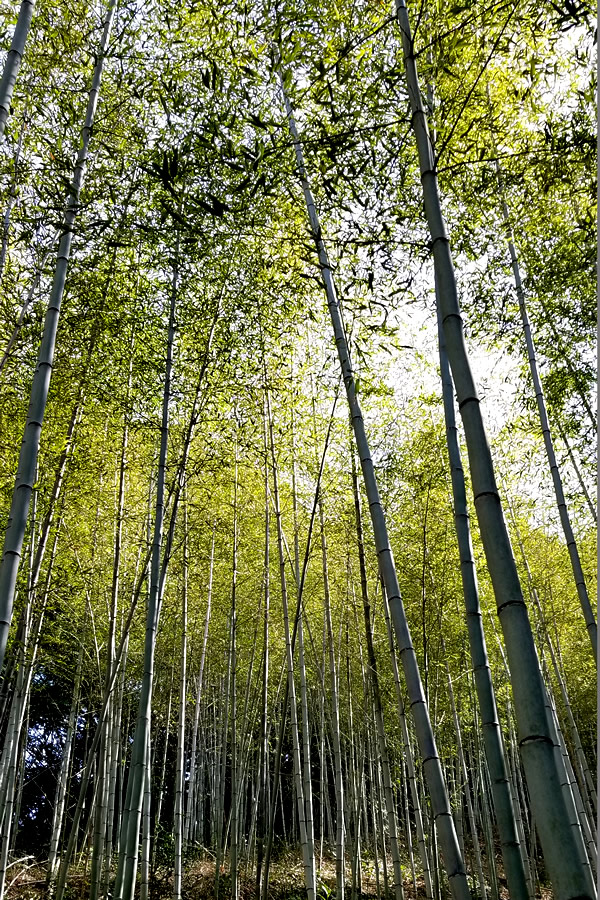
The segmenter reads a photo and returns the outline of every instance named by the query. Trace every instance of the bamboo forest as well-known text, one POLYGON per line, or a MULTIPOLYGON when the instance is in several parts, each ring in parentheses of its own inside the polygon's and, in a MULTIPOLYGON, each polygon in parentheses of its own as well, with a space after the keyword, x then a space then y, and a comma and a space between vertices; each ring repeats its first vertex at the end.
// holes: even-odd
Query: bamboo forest
POLYGON ((0 0, 0 859, 0 900, 552 900, 597 900, 596 358, 596 15, 588 0, 24 0, 0 0))

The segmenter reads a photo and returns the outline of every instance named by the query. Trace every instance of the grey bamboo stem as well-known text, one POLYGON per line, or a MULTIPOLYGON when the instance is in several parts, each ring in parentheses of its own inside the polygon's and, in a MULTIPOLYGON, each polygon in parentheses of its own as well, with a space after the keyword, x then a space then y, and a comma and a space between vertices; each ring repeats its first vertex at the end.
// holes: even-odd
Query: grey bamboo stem
MULTIPOLYGON (((25 113, 22 121, 16 150, 14 160, 14 170, 4 220, 4 224, 0 254, 0 280, 2 279, 7 255, 10 232, 11 213, 17 201, 18 195, 17 184, 18 186, 19 164, 23 142, 24 134, 28 126, 27 118, 27 114, 25 113)), ((2 366, 0 362, 0 371, 2 366)))
POLYGON ((231 699, 231 760, 230 769, 231 791, 231 851, 230 856, 231 896, 232 900, 238 900, 239 893, 238 870, 239 861, 238 830, 239 765, 238 760, 237 711, 237 590, 238 556, 238 437, 236 425, 233 501, 233 537, 232 560, 231 603, 231 653, 230 657, 231 699))
POLYGON ((147 760, 144 777, 144 790, 142 816, 142 843, 140 873, 140 900, 149 900, 151 875, 151 803, 152 799, 151 780, 152 753, 149 733, 146 754, 147 760))
POLYGON ((351 455, 352 481, 355 513, 355 522, 357 539, 364 624, 367 644, 368 672, 372 692, 378 754, 381 765, 382 779, 388 825, 388 832, 394 875, 394 894, 397 900, 403 900, 403 880, 398 839, 398 832, 393 788, 383 713, 377 663, 374 647, 371 623, 371 610, 368 589, 360 497, 354 452, 352 448, 351 455))
POLYGON ((85 121, 81 134, 81 145, 75 166, 64 217, 53 283, 44 324, 42 340, 32 384, 29 406, 20 453, 0 568, 0 670, 3 662, 12 616, 15 592, 24 536, 37 465, 41 433, 53 364, 56 337, 80 196, 98 100, 103 67, 116 7, 116 0, 109 0, 100 47, 89 94, 85 121))
POLYGON ((527 900, 529 893, 515 818, 512 797, 507 772, 502 739, 483 627, 475 565, 471 540, 465 481, 458 439, 454 406, 453 385, 447 356, 443 329, 438 312, 439 355, 448 454, 451 476, 455 526, 460 558, 462 583, 470 650, 483 734, 485 752, 489 770, 502 853, 509 890, 513 900, 527 900))
POLYGON ((501 168, 496 159, 496 170, 499 186, 503 217, 508 237, 508 246, 525 341, 529 367, 534 389, 540 424, 547 458, 551 473, 556 500, 563 532, 567 545, 577 592, 596 663, 598 654, 597 641, 597 625, 589 598, 577 545, 573 531, 565 497, 562 480, 555 453, 549 422, 545 398, 541 381, 531 326, 527 310, 525 294, 522 282, 519 263, 514 243, 514 238, 508 206, 506 200, 501 168))
MULTIPOLYGON (((340 727, 338 684, 331 613, 329 576, 323 504, 320 496, 319 507, 325 619, 329 669, 332 723, 332 738, 334 758, 336 809, 336 900, 344 900, 345 886, 345 863, 344 840, 345 834, 344 811, 344 795, 340 727)), ((321 757, 321 769, 325 763, 323 751, 321 757)), ((321 808, 321 833, 323 833, 323 817, 321 808)))
POLYGON ((165 481, 169 427, 169 407, 173 361, 173 351, 175 327, 175 313, 178 283, 179 236, 178 235, 173 265, 162 412, 161 435, 155 509, 155 517, 150 572, 150 583, 144 649, 144 667, 128 783, 128 790, 131 783, 130 801, 124 823, 115 891, 115 896, 122 900, 133 900, 138 860, 140 824, 142 812, 145 775, 145 768, 148 763, 147 750, 150 725, 155 646, 160 604, 161 554, 165 508, 165 481))
POLYGON ((294 567, 296 586, 297 608, 297 618, 298 665, 300 680, 300 690, 302 729, 303 786, 305 809, 305 822, 307 842, 307 855, 312 861, 312 873, 314 881, 314 889, 316 893, 316 875, 314 841, 314 829, 312 795, 312 783, 310 759, 310 743, 306 671, 304 647, 302 596, 306 568, 300 576, 299 534, 297 512, 295 438, 294 415, 292 409, 291 433, 292 455, 292 496, 294 531, 294 567))
MULTIPOLYGON (((445 662, 448 690, 448 695, 456 733, 458 757, 460 772, 467 809, 467 816, 472 839, 479 893, 482 900, 486 900, 487 893, 483 870, 479 838, 475 817, 473 801, 463 746, 461 728, 455 700, 452 679, 443 634, 441 640, 442 655, 445 662)), ((493 856, 490 861, 490 865, 494 868, 494 861, 493 856)), ((442 624, 440 615, 440 630, 442 624)), ((525 900, 527 895, 523 894, 525 900)))
POLYGON ((437 180, 435 159, 428 132, 427 119, 420 90, 408 15, 404 0, 396 0, 396 6, 418 153, 426 215, 432 241, 435 270, 439 288, 438 299, 447 348, 465 431, 476 509, 485 553, 506 643, 519 733, 519 742, 533 810, 549 874, 558 900, 594 898, 595 890, 588 873, 579 863, 578 847, 569 824, 558 773, 544 700, 544 688, 530 624, 495 480, 493 464, 466 348, 449 241, 442 212, 437 180))
POLYGON ((22 0, 18 17, 9 52, 6 59, 0 84, 0 139, 3 135, 10 110, 11 100, 24 52, 26 41, 30 27, 34 9, 35 0, 22 0))
POLYGON ((529 591, 538 615, 542 632, 549 651, 552 665, 561 693, 570 729, 578 767, 580 772, 583 787, 589 795, 595 814, 597 814, 597 794, 587 760, 582 745, 578 729, 573 714, 565 682, 560 671, 553 642, 551 638, 533 578, 516 518, 513 506, 509 499, 508 506, 510 515, 527 576, 529 591))
POLYGON ((566 434, 559 421, 556 420, 557 429, 566 448, 570 460, 580 485, 582 493, 585 498, 588 508, 594 521, 597 522, 597 510, 593 503, 579 466, 576 460, 566 434))
POLYGON ((319 221, 307 177, 302 150, 290 102, 281 82, 290 131, 294 144, 298 168, 312 233, 318 254, 320 267, 345 386, 369 504, 380 570, 386 589, 406 681, 420 749, 435 818, 439 826, 446 868, 453 897, 468 900, 470 894, 463 861, 457 839, 452 816, 414 649, 402 601, 382 504, 380 498, 363 417, 357 395, 348 347, 330 264, 323 240, 319 221))
POLYGON ((270 524, 268 450, 266 415, 263 413, 263 435, 265 459, 264 492, 264 560, 263 565, 264 597, 263 646, 262 684, 262 699, 260 734, 260 752, 257 794, 256 883, 256 895, 259 900, 266 900, 266 885, 264 891, 262 878, 265 843, 268 838, 267 794, 269 771, 269 748, 268 689, 269 667, 269 622, 270 600, 270 524))
POLYGON ((181 900, 183 869, 184 807, 185 771, 185 735, 186 713, 187 677, 187 640, 188 618, 188 533, 187 506, 184 506, 183 584, 182 590, 181 627, 180 680, 177 743, 174 824, 175 852, 173 891, 173 900, 181 900))
POLYGON ((80 698, 80 689, 83 659, 83 644, 81 644, 78 656, 72 700, 58 779, 54 805, 47 875, 47 886, 49 890, 56 877, 57 871, 58 851, 63 822, 64 811, 68 784, 68 774, 70 767, 72 748, 76 729, 80 698))
POLYGON ((195 829, 195 794, 197 775, 196 754, 201 700, 202 698, 204 670, 205 665, 212 601, 216 526, 216 522, 213 523, 209 566, 207 597, 207 606, 204 624, 203 639, 199 671, 196 688, 195 710, 191 754, 189 788, 186 812, 186 840, 191 843, 194 839, 195 829))
MULTIPOLYGON (((309 900, 315 900, 316 892, 316 879, 314 853, 314 843, 312 856, 309 847, 305 819, 306 811, 303 786, 299 731, 298 727, 296 694, 294 672, 292 639, 289 623, 287 581, 285 573, 285 560, 284 543, 279 496, 278 472, 275 454, 273 427, 269 398, 267 393, 267 412, 273 481, 273 500, 275 509, 277 541, 285 635, 287 676, 290 716, 292 730, 294 782, 296 790, 299 829, 302 852, 305 884, 309 900)), ((269 873, 266 868, 265 876, 269 873)))

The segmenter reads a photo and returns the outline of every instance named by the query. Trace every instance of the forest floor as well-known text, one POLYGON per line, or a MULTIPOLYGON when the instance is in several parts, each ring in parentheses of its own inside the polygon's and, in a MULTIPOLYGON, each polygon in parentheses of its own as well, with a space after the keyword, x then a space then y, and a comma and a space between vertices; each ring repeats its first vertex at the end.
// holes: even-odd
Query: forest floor
MULTIPOLYGON (((182 900, 227 900, 231 895, 229 874, 225 873, 221 876, 219 894, 215 893, 215 868, 213 860, 195 861, 188 866, 182 888, 182 900)), ((301 859, 290 853, 285 853, 271 865, 269 900, 305 900, 301 859)), ((7 900, 41 900, 46 897, 45 884, 45 868, 37 865, 20 865, 16 863, 11 878, 7 879, 7 900)), ((383 896, 383 879, 378 893, 373 866, 365 862, 362 875, 362 893, 352 893, 352 885, 347 882, 347 898, 354 900, 373 900, 383 896)), ((324 859, 318 880, 317 900, 333 900, 335 896, 335 859, 324 859)), ((173 895, 172 870, 166 869, 157 871, 150 885, 150 900, 165 900, 173 895)), ((89 872, 73 872, 69 880, 64 900, 87 900, 90 892, 89 872)), ((426 896, 423 878, 417 878, 417 893, 409 873, 403 884, 404 900, 425 900, 426 896)), ((239 900, 254 900, 257 892, 253 875, 245 876, 243 866, 239 882, 239 900)), ((552 900, 552 890, 543 890, 536 895, 539 900, 552 900)), ((500 900, 508 900, 508 893, 501 877, 500 882, 500 900)), ((139 888, 135 894, 139 898, 139 888)))

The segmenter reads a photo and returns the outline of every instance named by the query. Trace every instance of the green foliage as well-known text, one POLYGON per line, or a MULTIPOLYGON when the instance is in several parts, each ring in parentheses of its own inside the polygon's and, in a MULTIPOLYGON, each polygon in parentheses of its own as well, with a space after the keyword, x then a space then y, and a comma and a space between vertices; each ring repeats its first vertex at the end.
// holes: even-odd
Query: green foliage
MULTIPOLYGON (((215 535, 212 611, 201 707, 201 735, 211 753, 221 753, 219 723, 228 660, 233 526, 234 445, 239 446, 238 685, 247 692, 243 721, 250 749, 257 745, 263 652, 265 468, 273 481, 263 433, 266 389, 272 406, 290 595, 294 596, 294 535, 308 562, 303 606, 310 713, 315 729, 329 712, 323 662, 323 583, 316 526, 307 549, 321 453, 332 420, 322 484, 343 737, 349 753, 352 726, 363 741, 371 717, 351 482, 347 413, 277 85, 279 65, 293 100, 342 306, 412 635, 429 698, 441 757, 450 771, 456 755, 456 738, 445 683, 447 660, 469 751, 476 760, 478 737, 437 374, 428 235, 423 219, 420 177, 411 135, 397 27, 386 4, 200 2, 121 4, 104 75, 62 314, 39 464, 36 519, 29 527, 20 575, 9 664, 17 658, 19 622, 26 602, 30 548, 52 503, 52 489, 73 411, 80 408, 48 545, 57 540, 55 560, 45 555, 35 603, 48 591, 30 710, 26 802, 33 808, 54 788, 64 730, 79 646, 85 653, 81 706, 96 716, 106 678, 121 450, 128 430, 116 635, 119 639, 135 589, 142 585, 128 645, 123 736, 128 747, 142 670, 147 579, 143 567, 151 538, 168 306, 175 245, 180 244, 174 371, 167 471, 167 522, 187 434, 192 433, 183 481, 189 545, 189 717, 193 718, 202 649, 213 528, 215 535), (292 459, 296 461, 297 522, 293 510, 292 459)), ((517 2, 499 10, 486 4, 425 2, 418 17, 414 41, 429 98, 439 177, 455 256, 469 342, 510 365, 516 398, 498 403, 495 447, 543 611, 538 646, 551 634, 586 751, 593 757, 595 726, 594 674, 564 545, 548 495, 518 319, 494 162, 501 164, 552 420, 562 424, 588 482, 594 450, 594 91, 591 28, 583 5, 517 2)), ((56 248, 56 235, 76 155, 99 28, 99 4, 39 0, 0 155, 0 209, 8 210, 7 251, 0 286, 0 389, 0 515, 6 521, 56 248)), ((173 780, 175 698, 184 568, 181 508, 167 574, 156 652, 152 734, 173 780)), ((395 785, 400 785, 403 752, 374 547, 367 527, 368 587, 395 785)), ((271 507, 269 741, 272 763, 279 725, 284 646, 280 577, 271 507)), ((506 738, 510 690, 477 528, 472 531, 492 673, 506 738)), ((590 593, 594 579, 595 534, 573 478, 567 475, 590 593)), ((157 867, 172 867, 172 795, 154 832, 157 867)), ((47 807, 36 827, 24 825, 16 845, 26 851, 48 846, 47 807)), ((232 890, 226 872, 221 878, 221 897, 232 890)), ((214 815, 206 788, 205 816, 214 815)), ((321 882, 320 900, 333 895, 321 882)))

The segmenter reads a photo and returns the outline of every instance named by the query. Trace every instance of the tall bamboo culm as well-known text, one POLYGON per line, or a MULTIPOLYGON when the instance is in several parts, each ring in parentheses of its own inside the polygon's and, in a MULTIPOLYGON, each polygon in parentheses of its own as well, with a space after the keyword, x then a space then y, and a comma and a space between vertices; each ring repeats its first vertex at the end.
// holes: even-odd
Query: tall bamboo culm
POLYGON ((501 167, 496 158, 496 171, 499 187, 503 219, 508 238, 508 246, 523 330, 530 373, 534 389, 540 424, 547 458, 550 469, 556 501, 562 528, 568 550, 576 588, 596 663, 597 665, 597 625, 590 601, 578 549, 571 522, 552 438, 544 393, 540 376, 531 325, 529 318, 519 264, 514 242, 514 236, 505 193, 501 167))
POLYGON ((33 15, 35 0, 22 0, 16 25, 9 52, 6 59, 0 84, 0 139, 3 135, 10 110, 11 100, 24 52, 26 40, 28 35, 33 15))
POLYGON ((147 749, 150 724, 154 655, 160 603, 161 555, 165 506, 165 481, 169 427, 169 408, 175 327, 175 313, 178 283, 179 240, 177 236, 172 276, 161 428, 161 435, 155 508, 155 517, 150 569, 150 580, 144 651, 144 668, 127 789, 127 800, 122 822, 120 852, 114 894, 120 900, 133 900, 138 862, 140 824, 142 812, 146 767, 149 763, 147 749))
POLYGON ((420 750, 432 805, 443 849, 445 866, 454 900, 471 900, 463 858, 459 847, 443 775, 416 658, 400 592, 396 571, 361 409, 358 401, 347 341, 331 269, 306 171, 302 149, 289 99, 281 77, 281 87, 290 131, 294 145, 299 176, 305 199, 310 226, 318 255, 321 274, 325 290, 356 441, 369 505, 381 575, 385 585, 403 667, 420 750))
POLYGON ((443 330, 438 311, 439 352, 447 445, 451 476, 455 526, 459 550, 462 582, 470 650, 482 728, 486 758, 489 770, 502 854, 509 889, 512 900, 527 900, 529 893, 520 843, 518 835, 501 733, 485 639, 471 539, 464 474, 458 440, 454 407, 453 386, 447 355, 443 330))
POLYGON ((484 549, 506 643, 518 728, 518 737, 534 816, 556 900, 591 900, 596 896, 593 883, 580 863, 580 851, 569 823, 555 758, 549 723, 545 707, 544 687, 530 623, 524 601, 495 479, 493 465, 465 344, 449 241, 442 212, 436 172, 436 163, 428 132, 427 119, 419 86, 408 13, 404 0, 396 0, 396 7, 421 174, 426 215, 432 241, 435 271, 438 287, 437 299, 450 363, 465 431, 475 503, 484 549))
POLYGON ((32 384, 30 399, 5 537, 0 573, 0 670, 2 667, 12 616, 16 584, 32 491, 36 472, 41 433, 53 364, 55 343, 81 189, 89 151, 89 147, 98 101, 104 61, 108 45, 116 7, 116 0, 110 0, 105 17, 103 31, 89 94, 85 120, 81 135, 81 145, 76 162, 67 200, 52 287, 45 319, 42 339, 32 384))

